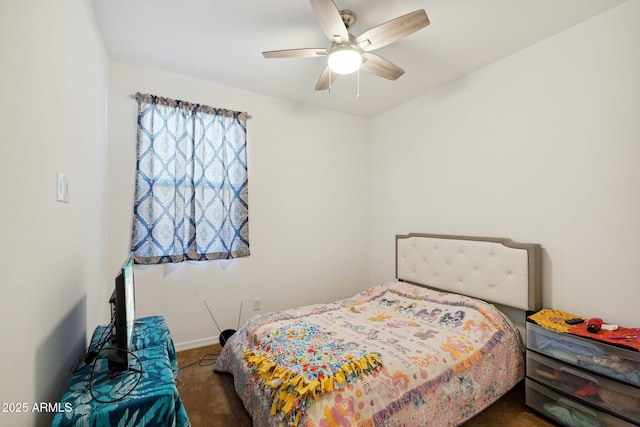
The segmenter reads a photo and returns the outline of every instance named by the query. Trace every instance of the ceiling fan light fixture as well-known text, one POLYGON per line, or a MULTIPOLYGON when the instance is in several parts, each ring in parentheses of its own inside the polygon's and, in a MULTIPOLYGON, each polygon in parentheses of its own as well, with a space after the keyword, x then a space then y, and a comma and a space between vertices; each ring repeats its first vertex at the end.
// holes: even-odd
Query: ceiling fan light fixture
POLYGON ((328 65, 332 72, 344 75, 352 73, 359 69, 362 62, 362 57, 360 52, 356 49, 350 46, 338 46, 329 53, 328 60, 328 65))

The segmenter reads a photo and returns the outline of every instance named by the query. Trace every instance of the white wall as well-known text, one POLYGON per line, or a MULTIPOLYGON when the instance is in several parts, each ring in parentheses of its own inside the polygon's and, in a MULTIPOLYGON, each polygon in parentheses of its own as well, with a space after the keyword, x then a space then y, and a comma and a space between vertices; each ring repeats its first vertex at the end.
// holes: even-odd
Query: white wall
MULTIPOLYGON (((61 395, 72 365, 86 344, 86 335, 107 318, 107 299, 116 272, 128 249, 135 160, 135 102, 129 95, 139 91, 248 111, 254 117, 249 121, 250 215, 252 256, 240 260, 137 268, 138 315, 165 314, 178 344, 187 347, 210 340, 216 332, 201 301, 206 298, 223 328, 236 326, 240 299, 262 298, 263 311, 338 298, 393 277, 393 234, 414 231, 501 236, 543 244, 545 252, 544 305, 636 327, 640 247, 639 136, 640 62, 636 54, 640 32, 633 18, 640 15, 640 2, 630 2, 370 121, 223 87, 180 76, 113 63, 109 67, 90 7, 85 0, 52 2, 0 1, 0 171, 2 194, 0 256, 3 274, 0 332, 1 402, 55 402, 61 395), (55 202, 55 172, 64 172, 70 180, 70 203, 55 202), (109 150, 105 135, 107 81, 109 88, 109 150)), ((52 414, 0 414, 0 425, 48 425, 52 414)))
POLYGON ((638 326, 640 259, 640 166, 640 56, 637 51, 640 44, 640 1, 627 3, 371 120, 371 254, 370 263, 372 283, 393 277, 393 235, 397 233, 426 232, 507 237, 520 241, 541 243, 544 249, 543 303, 549 307, 628 326, 638 326))
MULTIPOLYGON (((187 348, 209 342, 219 334, 203 303, 207 301, 222 329, 236 329, 241 301, 262 297, 262 312, 351 296, 367 284, 368 153, 366 120, 233 89, 178 75, 111 62, 109 70, 109 119, 108 268, 114 275, 125 258, 129 247, 135 171, 136 103, 131 97, 136 91, 247 112, 254 117, 248 121, 249 219, 251 253, 249 257, 228 261, 192 262, 161 266, 137 266, 135 271, 137 316, 164 314, 178 348, 187 348)), ((248 301, 243 309, 242 321, 254 314, 248 301)))
POLYGON ((0 425, 50 425, 52 414, 30 412, 34 403, 59 401, 73 366, 87 344, 86 336, 104 315, 102 301, 106 298, 104 263, 106 246, 104 202, 105 186, 107 60, 90 5, 85 0, 70 0, 62 2, 2 0, 0 4, 0 172, 2 187, 0 257, 2 280, 0 331, 0 402, 26 402, 30 413, 16 414, 0 413, 0 425), (55 178, 58 171, 69 177, 70 203, 55 202, 55 178))

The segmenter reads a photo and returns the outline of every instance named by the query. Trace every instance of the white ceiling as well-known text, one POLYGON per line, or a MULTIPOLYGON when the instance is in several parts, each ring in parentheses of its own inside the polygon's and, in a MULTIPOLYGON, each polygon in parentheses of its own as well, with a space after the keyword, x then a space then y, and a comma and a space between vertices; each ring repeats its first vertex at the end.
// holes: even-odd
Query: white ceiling
POLYGON ((326 58, 264 59, 261 51, 300 48, 330 47, 307 0, 92 0, 109 58, 113 61, 179 73, 231 87, 366 117, 373 116, 586 20, 627 0, 333 0, 338 9, 348 9, 357 13, 358 19, 349 31, 356 36, 370 28, 417 9, 425 9, 431 22, 426 28, 374 52, 404 69, 406 73, 394 82, 362 72, 360 76, 360 99, 356 99, 356 75, 342 76, 333 84, 332 93, 314 91, 315 84, 326 63, 326 58))

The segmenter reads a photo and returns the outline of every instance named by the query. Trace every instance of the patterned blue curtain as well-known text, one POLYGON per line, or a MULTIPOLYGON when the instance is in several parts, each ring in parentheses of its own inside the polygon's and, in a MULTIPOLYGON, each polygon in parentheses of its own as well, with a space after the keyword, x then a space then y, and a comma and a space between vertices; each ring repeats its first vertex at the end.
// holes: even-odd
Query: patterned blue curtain
POLYGON ((137 169, 131 247, 137 264, 173 263, 191 260, 227 259, 249 255, 248 216, 248 184, 246 154, 246 126, 247 114, 138 93, 137 169))

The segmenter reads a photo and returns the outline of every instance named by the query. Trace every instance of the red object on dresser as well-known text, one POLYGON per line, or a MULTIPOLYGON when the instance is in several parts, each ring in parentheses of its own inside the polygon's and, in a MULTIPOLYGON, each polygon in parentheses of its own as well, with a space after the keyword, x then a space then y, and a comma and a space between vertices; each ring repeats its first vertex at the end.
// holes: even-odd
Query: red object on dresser
POLYGON ((612 331, 601 329, 596 333, 589 332, 588 329, 587 322, 582 324, 574 325, 568 329, 568 333, 609 343, 614 345, 626 347, 640 352, 640 328, 628 328, 619 326, 616 330, 612 331))

